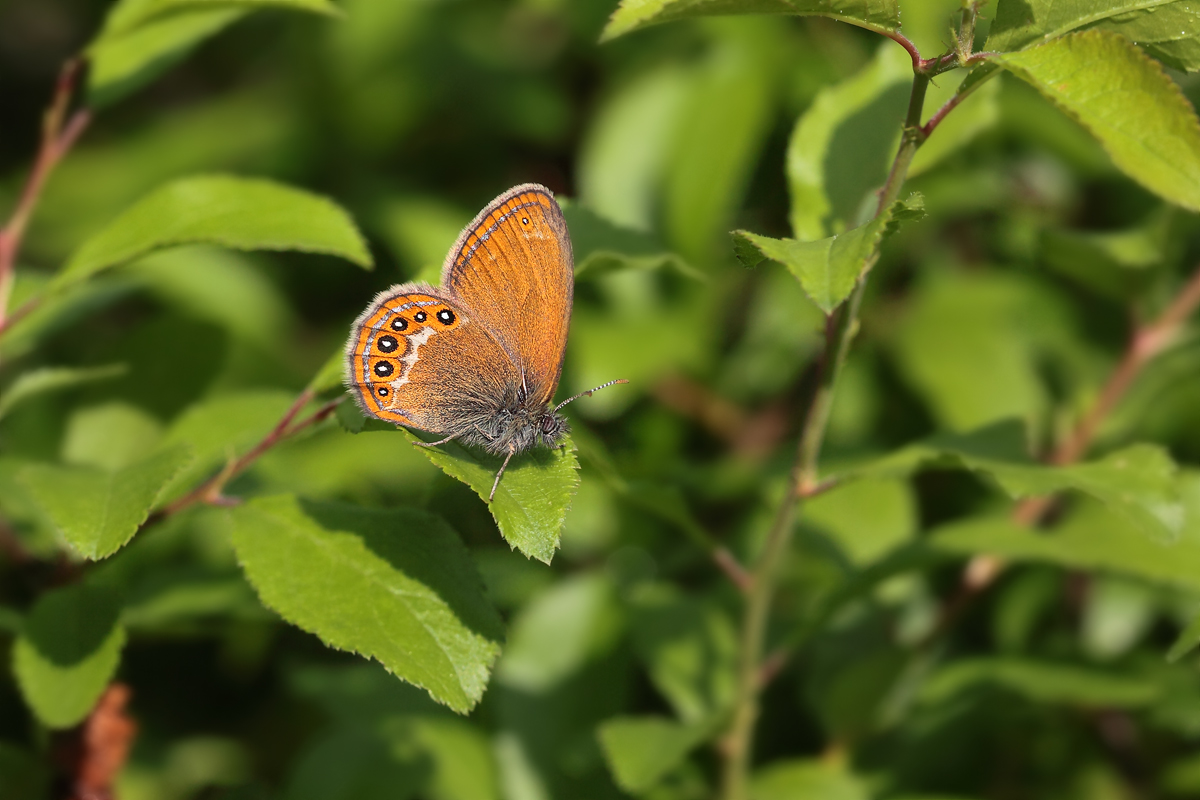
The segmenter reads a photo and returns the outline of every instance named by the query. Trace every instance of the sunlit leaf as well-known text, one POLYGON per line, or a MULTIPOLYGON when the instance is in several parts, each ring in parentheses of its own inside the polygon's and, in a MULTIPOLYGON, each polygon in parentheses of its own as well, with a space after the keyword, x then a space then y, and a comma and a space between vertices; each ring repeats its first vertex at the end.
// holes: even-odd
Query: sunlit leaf
POLYGON ((465 548, 452 529, 434 514, 408 509, 375 510, 341 504, 309 503, 287 495, 259 498, 232 509, 233 541, 240 563, 264 603, 292 623, 319 636, 327 645, 376 659, 397 676, 428 691, 432 698, 463 714, 481 699, 503 635, 499 617, 484 597, 483 587, 465 548))
POLYGON ((603 33, 602 42, 649 25, 680 19, 701 16, 739 14, 767 14, 822 15, 878 31, 894 31, 900 28, 899 8, 895 0, 622 0, 603 33))
MULTIPOLYGON (((580 482, 574 444, 567 436, 556 449, 537 447, 513 457, 501 478, 494 497, 487 506, 506 542, 528 556, 549 564, 558 548, 567 510, 580 482)), ((421 452, 447 474, 465 483, 486 502, 497 476, 505 456, 491 455, 478 448, 468 448, 454 441, 435 447, 420 447, 421 452)), ((427 434, 421 439, 404 429, 398 429, 409 442, 434 441, 442 437, 427 434)))
POLYGON ((775 239, 742 231, 733 232, 735 252, 744 265, 753 266, 765 259, 777 261, 787 267, 798 279, 808 295, 821 310, 829 314, 850 295, 861 276, 873 265, 883 238, 901 221, 921 218, 923 214, 923 199, 915 195, 906 202, 897 202, 886 211, 865 224, 841 234, 814 241, 800 241, 793 239, 775 239))
POLYGON ((1147 189, 1180 206, 1195 211, 1200 210, 1200 122, 1187 98, 1159 65, 1121 35, 1093 30, 1066 36, 1020 52, 999 55, 994 60, 1037 89, 1086 128, 1103 145, 1116 166, 1147 189))
POLYGON ((296 250, 337 255, 367 268, 373 263, 359 232, 345 211, 325 198, 269 181, 217 175, 182 178, 157 190, 140 200, 78 249, 51 286, 58 290, 87 278, 100 271, 160 249, 182 244, 205 242, 236 249, 296 250))
POLYGON ((985 49, 999 51, 1016 50, 1062 36, 1074 30, 1095 29, 1120 34, 1135 42, 1153 56, 1178 69, 1194 71, 1200 67, 1200 7, 1189 0, 1159 0, 1155 2, 1140 0, 1024 0, 1020 2, 999 2, 985 49))
POLYGON ((989 684, 1015 692, 1037 702, 1063 704, 1075 706, 1127 708, 1143 706, 1153 701, 1159 691, 1154 683, 1143 678, 1076 665, 1017 658, 984 658, 960 660, 943 668, 926 682, 921 694, 926 703, 944 702, 957 693, 976 686, 989 684))
POLYGON ((19 480, 76 551, 88 559, 103 559, 113 554, 130 540, 158 502, 168 484, 192 459, 187 447, 173 447, 119 469, 107 470, 94 467, 76 467, 52 465, 30 465, 19 473, 19 480))
POLYGON ((1176 662, 1193 650, 1200 642, 1200 618, 1196 618, 1185 629, 1181 631, 1167 653, 1165 658, 1170 662, 1176 662))
POLYGON ((43 723, 52 728, 70 728, 87 716, 116 670, 125 641, 125 631, 119 623, 120 604, 110 591, 82 584, 44 592, 27 616, 13 651, 13 670, 26 701, 43 723))
POLYGON ((750 800, 867 800, 872 796, 862 781, 838 766, 813 760, 793 760, 773 763, 768 765, 754 774, 750 791, 750 800))

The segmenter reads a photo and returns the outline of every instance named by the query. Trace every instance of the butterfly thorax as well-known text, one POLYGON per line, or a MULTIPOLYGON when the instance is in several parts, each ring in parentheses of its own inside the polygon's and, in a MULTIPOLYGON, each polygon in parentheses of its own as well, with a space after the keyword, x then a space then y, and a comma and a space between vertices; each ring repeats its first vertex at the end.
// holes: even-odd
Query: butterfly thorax
POLYGON ((479 446, 494 454, 520 453, 535 447, 555 447, 569 431, 569 425, 565 417, 555 412, 547 403, 524 397, 524 393, 519 391, 508 395, 498 407, 480 408, 467 416, 472 418, 468 427, 458 436, 458 440, 467 445, 479 446))

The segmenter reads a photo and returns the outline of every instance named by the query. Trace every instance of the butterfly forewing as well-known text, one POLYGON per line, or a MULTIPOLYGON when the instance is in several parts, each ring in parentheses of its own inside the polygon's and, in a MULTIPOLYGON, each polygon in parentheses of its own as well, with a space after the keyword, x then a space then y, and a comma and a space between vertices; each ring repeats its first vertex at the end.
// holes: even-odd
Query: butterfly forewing
POLYGON ((559 206, 548 189, 533 183, 511 189, 488 205, 464 231, 448 255, 442 274, 442 285, 475 321, 483 324, 510 355, 519 374, 519 379, 533 399, 549 403, 559 381, 569 325, 573 290, 573 259, 567 227, 559 206))
POLYGON ((510 358, 489 331, 470 316, 459 304, 427 285, 405 284, 381 293, 358 319, 346 352, 349 382, 363 411, 381 419, 440 433, 459 433, 487 397, 502 397, 506 387, 519 380, 510 358))

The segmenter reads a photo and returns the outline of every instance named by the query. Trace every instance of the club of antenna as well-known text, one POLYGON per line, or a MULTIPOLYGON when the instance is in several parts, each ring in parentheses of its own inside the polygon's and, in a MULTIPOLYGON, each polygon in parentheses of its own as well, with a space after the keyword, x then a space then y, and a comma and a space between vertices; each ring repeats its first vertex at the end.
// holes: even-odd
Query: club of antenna
POLYGON ((554 411, 556 412, 567 404, 584 396, 590 396, 595 392, 613 385, 620 384, 626 384, 630 382, 625 379, 615 379, 592 389, 582 392, 567 399, 555 406, 554 411))

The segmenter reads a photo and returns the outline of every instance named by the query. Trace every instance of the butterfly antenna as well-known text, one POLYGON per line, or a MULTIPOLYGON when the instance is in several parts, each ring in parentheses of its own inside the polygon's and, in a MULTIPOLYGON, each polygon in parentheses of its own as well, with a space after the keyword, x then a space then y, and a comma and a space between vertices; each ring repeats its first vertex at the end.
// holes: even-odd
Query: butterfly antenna
POLYGON ((489 495, 488 502, 491 503, 493 499, 502 475, 515 452, 515 446, 510 445, 509 452, 495 478, 491 491, 489 495))
POLYGON ((625 379, 616 379, 586 391, 580 393, 567 399, 555 406, 554 411, 557 411, 567 404, 585 396, 590 396, 595 392, 613 385, 620 384, 627 384, 630 382, 625 379))

